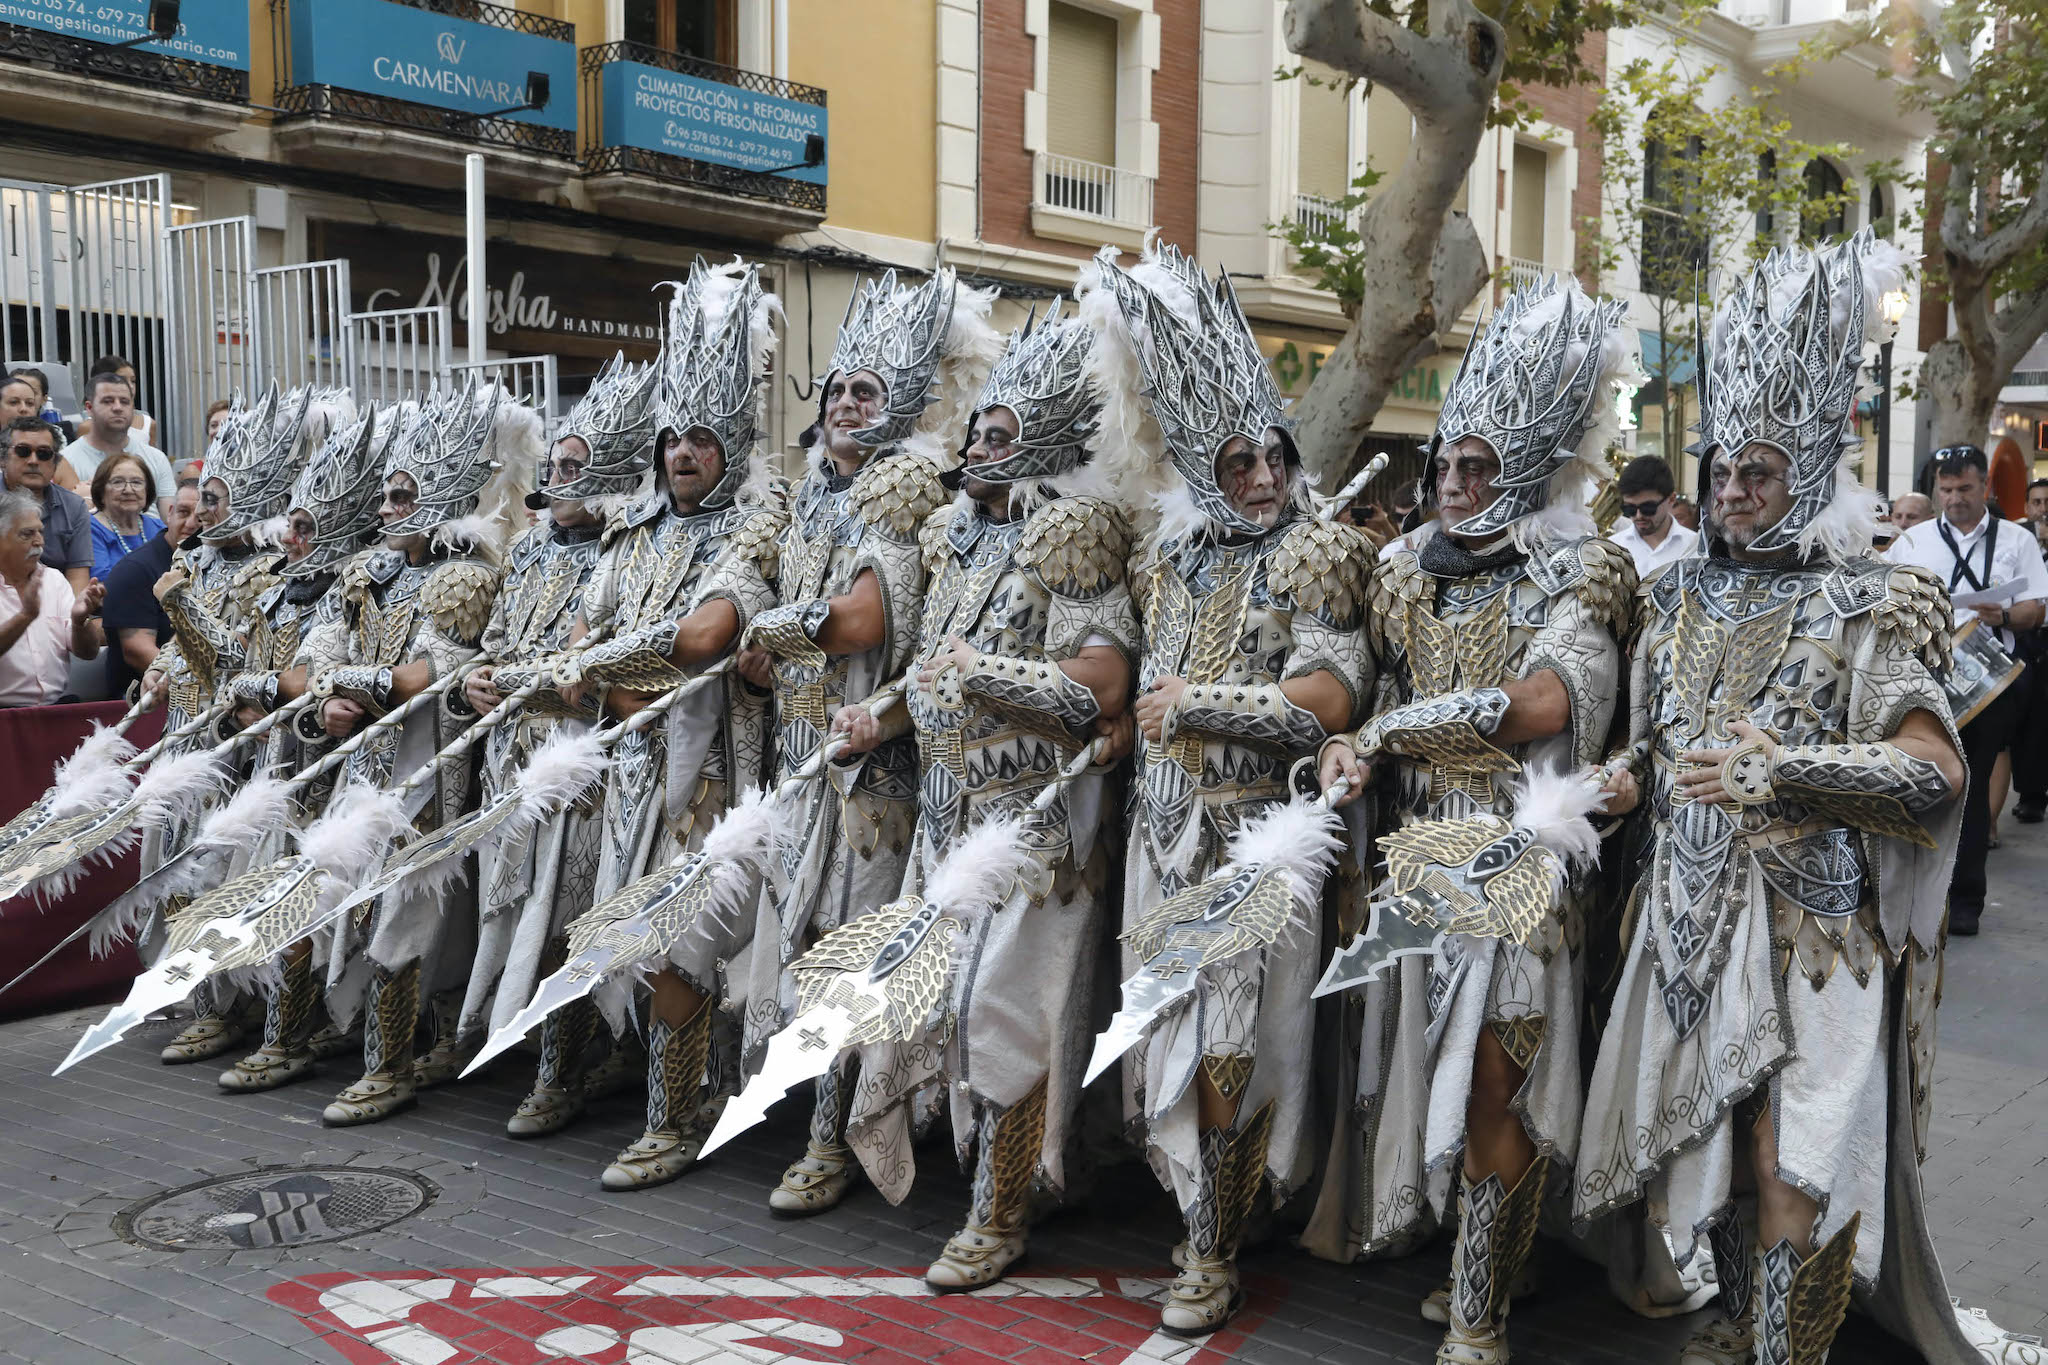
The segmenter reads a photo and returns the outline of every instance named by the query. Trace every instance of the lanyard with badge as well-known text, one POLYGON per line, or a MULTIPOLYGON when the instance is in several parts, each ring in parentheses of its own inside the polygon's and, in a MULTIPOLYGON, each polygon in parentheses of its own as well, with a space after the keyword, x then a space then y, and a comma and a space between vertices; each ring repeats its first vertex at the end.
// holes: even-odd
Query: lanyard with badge
POLYGON ((1988 517, 1989 524, 1986 528, 1983 543, 1983 573, 1981 578, 1971 566, 1965 554, 1959 547, 1945 519, 1936 520, 1937 531, 1955 559, 1955 567, 1950 576, 1949 588, 1953 594, 1963 579, 1967 578, 1971 589, 1980 592, 1988 590, 1993 574, 1992 567, 1994 548, 2000 523, 1996 517, 1988 517))

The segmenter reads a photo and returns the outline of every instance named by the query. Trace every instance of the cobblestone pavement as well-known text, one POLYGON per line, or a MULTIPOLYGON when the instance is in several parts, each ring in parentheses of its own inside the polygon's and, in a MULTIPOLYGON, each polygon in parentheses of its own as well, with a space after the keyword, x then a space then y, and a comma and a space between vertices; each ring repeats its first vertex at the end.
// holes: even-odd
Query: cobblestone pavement
MULTIPOLYGON (((354 1073, 344 1060, 327 1064, 320 1079, 268 1096, 229 1097, 215 1090, 212 1067, 165 1068, 154 1059, 167 1028, 152 1025, 57 1080, 49 1074, 95 1010, 1 1026, 0 1358, 50 1365, 206 1365, 303 1361, 417 1365, 731 1365, 914 1361, 1198 1365, 1429 1360, 1438 1334, 1413 1309, 1448 1266, 1444 1244, 1402 1261, 1342 1269, 1305 1258, 1280 1238, 1244 1257, 1250 1307, 1232 1331, 1195 1347, 1152 1332, 1177 1220, 1148 1174, 1136 1165, 1103 1178, 1082 1208, 1042 1223, 1020 1275, 997 1293, 933 1298, 918 1276, 965 1209, 965 1186, 941 1148, 927 1147, 914 1196, 898 1209, 864 1187, 824 1218, 781 1222, 766 1214, 764 1194, 803 1139, 789 1114, 675 1185, 623 1197, 599 1192, 595 1173, 638 1128, 638 1101, 626 1094, 597 1102, 581 1125, 549 1141, 515 1143, 501 1129, 527 1078, 516 1055, 482 1081, 426 1094, 418 1111, 367 1129, 324 1130, 319 1105, 354 1073), (261 1177, 223 1190, 160 1196, 237 1173, 261 1177), (269 1243, 294 1229, 328 1239, 284 1249, 269 1243)), ((1955 1291, 2020 1331, 2048 1328, 2048 920, 2048 833, 2008 825, 2008 848, 1993 854, 1994 900, 1981 938, 1952 944, 1942 1019, 1938 1117, 1925 1175, 1936 1234, 1955 1291)), ((1611 1302, 1596 1271, 1554 1243, 1541 1243, 1546 1288, 1514 1312, 1516 1360, 1531 1365, 1673 1360, 1692 1320, 1642 1321, 1611 1302)), ((1880 1365, 1906 1357, 1852 1322, 1836 1358, 1880 1365)))

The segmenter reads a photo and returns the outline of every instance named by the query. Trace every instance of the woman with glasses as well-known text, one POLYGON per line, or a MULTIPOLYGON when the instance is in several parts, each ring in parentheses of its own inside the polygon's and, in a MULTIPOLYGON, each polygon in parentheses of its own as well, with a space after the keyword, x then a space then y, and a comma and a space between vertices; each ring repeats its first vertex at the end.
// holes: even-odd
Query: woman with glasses
POLYGON ((149 511, 156 501, 155 480, 145 465, 135 456, 122 454, 104 461, 90 482, 94 511, 90 525, 94 551, 91 577, 105 581, 115 565, 164 529, 164 522, 149 511))

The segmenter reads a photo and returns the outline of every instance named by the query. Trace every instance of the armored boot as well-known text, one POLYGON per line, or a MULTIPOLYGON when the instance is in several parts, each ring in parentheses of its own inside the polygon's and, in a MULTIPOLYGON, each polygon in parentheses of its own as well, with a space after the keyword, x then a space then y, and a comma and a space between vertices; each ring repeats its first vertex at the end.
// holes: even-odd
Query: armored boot
POLYGON ((770 1212, 786 1217, 808 1216, 834 1208, 844 1197, 859 1168, 845 1137, 850 1112, 853 1083, 851 1060, 835 1063, 816 1083, 816 1097, 806 1155, 786 1169, 778 1186, 769 1196, 770 1212))
POLYGON ((699 1101, 710 1050, 712 1002, 706 999, 686 1023, 674 1026, 654 1017, 648 1027, 647 1130, 605 1169, 600 1180, 606 1190, 625 1191, 665 1184, 679 1177, 693 1164, 708 1134, 699 1101))
POLYGON ((1680 1365, 1754 1365, 1756 1358, 1754 1339, 1755 1303, 1755 1258, 1739 1211, 1732 1210, 1708 1229, 1717 1278, 1722 1311, 1690 1337, 1680 1357, 1680 1365))
POLYGON ((378 967, 372 979, 364 1022, 364 1075, 326 1107, 322 1121, 329 1126, 350 1126, 378 1121, 413 1107, 416 1101, 413 1067, 413 1047, 419 1015, 420 966, 416 961, 394 972, 378 967))
POLYGON ((414 1084, 416 1089, 427 1089, 449 1083, 458 1077, 479 1045, 475 1038, 466 1043, 461 1039, 460 1026, 462 991, 456 990, 435 994, 429 1001, 434 1033, 431 1047, 414 1060, 414 1084))
POLYGON ((1537 1157, 1510 1192, 1496 1173, 1476 1180, 1466 1177, 1460 1196, 1460 1225, 1454 1247, 1447 1333, 1435 1356, 1437 1365, 1506 1365, 1510 1358, 1506 1335, 1506 1319, 1511 1305, 1510 1288, 1526 1264, 1533 1242, 1548 1169, 1548 1157, 1537 1157))
POLYGON ((1802 1259, 1788 1240, 1781 1239, 1758 1257, 1754 1343, 1756 1365, 1825 1365, 1830 1346, 1846 1314, 1851 1291, 1854 1250, 1860 1223, 1859 1211, 1812 1257, 1802 1259))
POLYGON ((939 1258, 926 1270, 926 1282, 941 1293, 976 1289, 999 1280, 1026 1253, 1027 1203, 1044 1139, 1046 1084, 1043 1078, 1022 1100, 1000 1112, 988 1108, 981 1116, 978 1157, 968 1224, 949 1240, 939 1258))
POLYGON ((282 960, 282 977, 266 1002, 263 1039, 260 1047, 220 1075, 218 1082, 222 1089, 234 1092, 253 1092, 273 1089, 311 1074, 316 1057, 308 1044, 319 993, 314 977, 310 950, 288 951, 282 960))
MULTIPOLYGON (((1419 1305, 1419 1314, 1423 1320, 1439 1325, 1448 1325, 1450 1318, 1449 1306, 1453 1280, 1447 1275, 1444 1281, 1424 1298, 1419 1305)), ((1509 1286, 1510 1302, 1519 1301, 1536 1293, 1540 1282, 1535 1263, 1527 1261, 1509 1286)), ((1462 1170, 1454 1172, 1453 1178, 1462 1182, 1462 1170)))
POLYGON ((229 1052, 244 1041, 247 1024, 232 998, 223 998, 219 988, 212 983, 205 983, 194 993, 193 1004, 197 1015, 161 1050, 160 1059, 166 1065, 187 1064, 211 1059, 229 1052))
POLYGON ((558 1132, 579 1117, 585 1105, 585 1058, 597 1025, 596 1007, 586 999, 580 999, 550 1014, 542 1024, 540 1058, 535 1083, 505 1127, 508 1135, 515 1138, 534 1138, 558 1132))
POLYGON ((1181 1337, 1205 1336, 1223 1327, 1242 1305, 1243 1295, 1235 1260, 1252 1207, 1262 1187, 1274 1109, 1270 1101, 1235 1131, 1214 1127, 1199 1134, 1199 1187, 1192 1202, 1183 1209, 1187 1232, 1185 1250, 1177 1258, 1180 1268, 1161 1313, 1162 1330, 1181 1337))

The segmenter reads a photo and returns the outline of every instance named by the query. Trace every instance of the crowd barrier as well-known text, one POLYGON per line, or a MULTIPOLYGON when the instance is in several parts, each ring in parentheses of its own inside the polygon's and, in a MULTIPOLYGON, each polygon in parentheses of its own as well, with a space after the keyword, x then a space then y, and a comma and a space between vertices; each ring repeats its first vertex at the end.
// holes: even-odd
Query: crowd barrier
MULTIPOLYGON (((0 709, 0 823, 12 818, 48 789, 54 765, 72 753, 94 723, 113 724, 126 712, 124 702, 0 709)), ((0 985, 17 975, 137 881, 139 855, 133 849, 106 866, 91 866, 67 894, 46 905, 22 897, 0 905, 0 985)), ((122 999, 141 966, 132 945, 122 945, 105 958, 93 959, 84 935, 30 977, 0 996, 0 1021, 122 999)), ((142 748, 162 734, 161 713, 141 717, 126 736, 142 748)))

